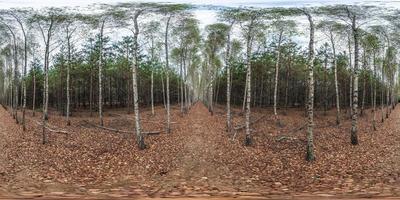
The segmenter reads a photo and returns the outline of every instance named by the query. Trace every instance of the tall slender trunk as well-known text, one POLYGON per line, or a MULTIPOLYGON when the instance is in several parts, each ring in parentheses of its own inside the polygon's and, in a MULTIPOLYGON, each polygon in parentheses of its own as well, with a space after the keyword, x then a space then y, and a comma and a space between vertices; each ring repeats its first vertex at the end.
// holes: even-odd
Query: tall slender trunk
POLYGON ((139 149, 145 149, 144 137, 143 136, 141 132, 139 107, 138 96, 139 96, 137 84, 137 70, 139 63, 138 58, 139 46, 138 41, 139 29, 137 19, 142 12, 144 10, 138 10, 140 11, 136 11, 136 12, 133 19, 134 23, 134 29, 135 29, 133 38, 134 48, 134 52, 133 50, 134 56, 134 64, 132 67, 132 74, 133 88, 134 98, 133 100, 134 104, 136 135, 137 142, 139 149))
POLYGON ((283 31, 280 31, 278 40, 278 44, 276 52, 277 54, 277 59, 275 65, 275 75, 274 92, 274 115, 276 122, 276 123, 280 125, 280 120, 278 116, 277 109, 277 103, 278 87, 279 73, 280 55, 281 54, 280 49, 282 39, 283 31))
POLYGON ((383 124, 384 120, 384 93, 385 89, 384 72, 384 63, 385 57, 383 54, 383 61, 381 65, 381 80, 382 84, 381 93, 381 102, 380 100, 381 108, 381 121, 383 124))
POLYGON ((314 60, 315 56, 314 51, 314 23, 311 14, 306 11, 304 11, 304 13, 307 17, 309 22, 310 29, 309 48, 308 67, 308 82, 309 86, 308 88, 307 109, 307 147, 306 160, 311 161, 315 160, 314 152, 313 131, 314 120, 313 120, 314 98, 314 74, 313 70, 314 66, 314 60))
POLYGON ((389 105, 390 97, 389 99, 390 93, 390 81, 388 76, 387 80, 388 78, 388 82, 387 85, 385 89, 386 89, 386 115, 385 115, 387 119, 389 116, 389 111, 390 113, 389 108, 390 106, 389 105))
POLYGON ((349 90, 349 101, 350 115, 352 118, 353 114, 353 110, 352 108, 353 100, 353 73, 352 64, 351 47, 351 37, 349 33, 348 35, 348 49, 349 53, 348 64, 350 76, 349 90))
POLYGON ((324 115, 327 115, 328 105, 328 82, 327 78, 328 74, 328 67, 327 69, 328 62, 328 56, 329 55, 325 54, 324 65, 324 115))
POLYGON ((36 98, 36 68, 34 65, 33 70, 33 90, 32 105, 32 115, 34 118, 35 114, 36 98))
POLYGON ((170 22, 172 16, 169 16, 166 23, 165 36, 165 44, 164 42, 165 47, 165 51, 166 67, 166 94, 167 112, 167 119, 166 132, 169 133, 170 133, 171 129, 170 124, 171 119, 170 118, 170 103, 169 84, 169 59, 168 40, 168 34, 170 22))
POLYGON ((101 23, 100 32, 100 44, 99 51, 98 70, 98 83, 99 89, 98 100, 99 114, 100 122, 100 126, 103 126, 103 99, 102 92, 103 94, 102 81, 102 68, 103 62, 102 64, 103 54, 103 33, 105 21, 105 19, 103 19, 101 23))
POLYGON ((45 130, 46 126, 46 122, 48 118, 48 75, 49 61, 50 47, 50 43, 52 34, 52 30, 54 22, 54 19, 51 19, 51 21, 49 27, 47 31, 47 38, 45 37, 43 29, 41 28, 42 35, 45 42, 45 51, 44 70, 44 75, 45 73, 44 81, 43 100, 43 105, 42 124, 42 143, 45 144, 47 143, 46 133, 45 130))
POLYGON ((251 59, 252 39, 252 34, 254 22, 255 18, 252 18, 250 22, 247 35, 246 46, 246 68, 247 66, 246 83, 247 88, 246 95, 246 116, 245 114, 246 120, 246 124, 245 122, 246 130, 245 145, 248 146, 252 144, 252 140, 250 126, 250 121, 251 109, 250 111, 251 105, 251 59))
MULTIPOLYGON (((18 71, 18 64, 17 47, 15 42, 14 46, 14 88, 15 86, 14 93, 14 101, 15 107, 14 105, 15 119, 17 124, 19 123, 18 114, 19 98, 19 94, 18 71)), ((15 41, 15 37, 14 40, 15 41)))
MULTIPOLYGON (((131 112, 131 108, 130 104, 131 99, 130 88, 130 80, 129 76, 126 77, 127 95, 126 103, 127 105, 127 114, 130 114, 131 112)), ((129 62, 129 44, 127 44, 126 47, 126 59, 127 69, 130 69, 129 62)))
POLYGON ((67 36, 67 40, 68 56, 67 73, 67 81, 66 79, 67 85, 66 92, 67 99, 66 112, 66 116, 67 124, 69 127, 71 123, 70 122, 70 77, 71 59, 71 43, 70 41, 71 37, 70 33, 71 35, 69 28, 69 24, 66 28, 67 36))
POLYGON ((373 107, 373 121, 372 123, 374 132, 376 129, 377 131, 376 124, 376 94, 377 96, 376 87, 376 53, 374 50, 373 55, 373 76, 372 80, 373 84, 373 97, 372 101, 373 107))
MULTIPOLYGON (((357 111, 358 105, 358 75, 359 71, 358 67, 359 57, 359 52, 358 35, 358 31, 356 25, 356 16, 352 15, 352 32, 354 39, 354 66, 353 70, 354 74, 353 98, 352 113, 351 142, 354 146, 358 144, 358 134, 357 136, 358 128, 358 109, 357 111)), ((350 12, 349 15, 350 17, 350 12)))
POLYGON ((247 83, 248 79, 247 81, 247 75, 246 77, 246 81, 245 88, 243 96, 243 100, 242 105, 243 103, 242 108, 242 112, 246 111, 245 110, 246 104, 247 90, 248 86, 247 83))
POLYGON ((94 116, 93 115, 93 68, 94 67, 90 66, 90 89, 89 94, 90 92, 89 97, 90 95, 89 99, 90 97, 89 101, 90 101, 89 103, 90 117, 94 116))
POLYGON ((154 111, 154 65, 153 67, 154 63, 154 39, 152 36, 151 41, 151 62, 152 66, 151 73, 151 108, 152 114, 154 117, 155 112, 154 111))
POLYGON ((187 67, 186 62, 187 56, 187 52, 186 47, 184 52, 183 67, 183 72, 184 78, 183 76, 184 88, 184 112, 187 113, 188 111, 189 106, 188 103, 188 93, 187 76, 187 67))
POLYGON ((152 69, 151 76, 151 107, 152 115, 156 114, 154 112, 154 72, 152 69))
POLYGON ((184 91, 183 80, 183 53, 181 53, 180 64, 180 69, 179 73, 180 77, 179 84, 180 82, 180 104, 181 114, 183 114, 184 110, 184 94, 183 89, 184 91))
POLYGON ((336 55, 336 50, 333 35, 332 30, 330 33, 330 37, 333 54, 333 58, 334 72, 335 85, 336 103, 336 124, 339 125, 340 123, 340 99, 339 94, 338 77, 338 73, 336 55))
POLYGON ((363 55, 363 85, 362 102, 360 114, 362 116, 364 113, 365 102, 366 90, 366 77, 367 79, 366 69, 367 63, 366 52, 364 48, 363 55))
POLYGON ((24 42, 24 66, 23 70, 22 87, 23 92, 22 90, 23 95, 22 100, 22 121, 23 131, 26 131, 25 115, 26 109, 26 82, 27 64, 27 58, 28 44, 25 29, 21 20, 20 19, 20 18, 13 14, 11 14, 16 20, 18 23, 20 27, 23 34, 24 42))
POLYGON ((209 71, 210 82, 209 87, 209 98, 208 102, 209 106, 209 110, 212 116, 214 113, 214 101, 213 103, 214 95, 214 83, 216 80, 215 71, 216 71, 213 61, 215 57, 214 57, 216 53, 216 49, 214 47, 211 51, 211 52, 208 65, 209 71))
POLYGON ((286 78, 285 95, 285 114, 286 114, 288 107, 289 101, 288 97, 290 77, 290 73, 292 62, 291 52, 290 54, 289 52, 289 62, 286 69, 286 78))
POLYGON ((161 73, 161 77, 162 91, 163 103, 165 110, 167 109, 166 104, 166 95, 164 83, 164 78, 163 78, 165 73, 164 72, 163 70, 161 73))
POLYGON ((231 63, 230 51, 231 47, 231 32, 234 22, 233 20, 230 25, 228 34, 227 35, 227 45, 226 50, 225 61, 227 72, 227 95, 226 100, 227 112, 226 117, 227 115, 227 121, 226 123, 227 129, 226 129, 228 133, 230 133, 232 126, 231 107, 231 63))

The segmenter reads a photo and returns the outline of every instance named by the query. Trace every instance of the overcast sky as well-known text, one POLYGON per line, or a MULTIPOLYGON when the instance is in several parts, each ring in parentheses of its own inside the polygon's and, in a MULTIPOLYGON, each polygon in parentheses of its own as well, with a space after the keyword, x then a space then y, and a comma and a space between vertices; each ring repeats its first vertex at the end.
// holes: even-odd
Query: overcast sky
MULTIPOLYGON (((290 7, 317 6, 335 4, 348 4, 371 5, 400 8, 400 0, 141 0, 137 2, 157 2, 166 3, 170 2, 177 3, 188 3, 198 5, 211 5, 218 6, 241 7, 249 6, 254 7, 290 7)), ((0 8, 25 7, 30 7, 37 8, 53 6, 59 7, 68 6, 87 6, 96 3, 103 3, 114 4, 120 2, 132 2, 132 0, 0 0, 0 8)), ((198 18, 203 26, 215 22, 215 15, 214 11, 201 9, 194 11, 195 16, 198 18)))
MULTIPOLYGON (((222 6, 244 6, 265 7, 269 7, 282 6, 286 7, 297 6, 322 5, 333 4, 369 4, 385 6, 391 6, 400 7, 400 1, 396 0, 246 0, 180 0, 143 0, 140 2, 164 2, 185 3, 198 4, 196 5, 206 4, 222 6)), ((128 2, 132 2, 128 0, 0 0, 0 8, 21 7, 35 7, 35 8, 47 6, 84 6, 95 3, 107 3, 128 2)))

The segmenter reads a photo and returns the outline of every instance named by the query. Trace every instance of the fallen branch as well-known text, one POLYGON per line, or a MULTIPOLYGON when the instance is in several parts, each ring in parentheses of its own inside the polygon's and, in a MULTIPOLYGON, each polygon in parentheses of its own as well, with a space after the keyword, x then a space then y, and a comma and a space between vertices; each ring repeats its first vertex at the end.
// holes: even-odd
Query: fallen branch
MULTIPOLYGON (((67 131, 59 130, 55 130, 55 129, 50 127, 50 125, 46 125, 45 127, 48 131, 52 132, 57 133, 68 135, 68 132, 67 131)), ((41 126, 43 126, 43 123, 41 123, 38 121, 34 120, 36 123, 37 124, 41 126)))
POLYGON ((302 130, 305 128, 306 128, 307 124, 306 122, 305 124, 299 127, 293 129, 286 134, 292 134, 302 130))
MULTIPOLYGON (((262 116, 250 122, 250 126, 251 125, 258 122, 259 121, 267 116, 268 115, 262 115, 262 116)), ((242 129, 246 127, 246 124, 241 124, 243 125, 239 125, 235 127, 234 128, 235 131, 242 129)))
POLYGON ((148 135, 157 135, 163 132, 161 131, 151 131, 149 132, 143 132, 143 134, 147 136, 148 135))
MULTIPOLYGON (((146 120, 140 120, 141 122, 146 123, 154 123, 161 124, 165 124, 165 122, 161 122, 146 120)), ((170 122, 170 124, 177 124, 177 122, 170 122)))
POLYGON ((98 125, 90 123, 89 121, 84 120, 82 121, 89 125, 94 127, 110 131, 118 133, 124 133, 133 134, 136 132, 121 130, 112 128, 98 125))
MULTIPOLYGON (((145 123, 153 123, 160 124, 164 124, 167 122, 162 122, 147 120, 141 119, 140 122, 145 123)), ((135 119, 134 117, 126 116, 118 114, 116 115, 120 115, 118 116, 123 117, 126 119, 135 120, 135 119)), ((177 122, 170 122, 170 124, 177 124, 177 122)))
MULTIPOLYGON (((89 121, 83 120, 85 123, 91 126, 95 126, 94 127, 110 131, 118 133, 135 134, 137 133, 134 131, 129 131, 123 130, 107 127, 94 124, 90 123, 89 121)), ((147 132, 141 132, 145 135, 156 135, 161 133, 163 131, 151 131, 147 132)))
POLYGON ((278 138, 275 140, 279 142, 281 141, 286 140, 295 140, 299 138, 297 138, 286 136, 282 136, 278 138))

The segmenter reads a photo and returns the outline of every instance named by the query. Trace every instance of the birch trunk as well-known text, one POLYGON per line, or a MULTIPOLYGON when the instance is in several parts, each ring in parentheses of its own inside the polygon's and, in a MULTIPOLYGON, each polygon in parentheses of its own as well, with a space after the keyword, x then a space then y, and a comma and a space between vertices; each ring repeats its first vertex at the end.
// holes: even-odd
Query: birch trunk
POLYGON ((231 102, 230 104, 231 96, 231 59, 230 55, 231 43, 231 30, 233 26, 234 22, 233 21, 230 25, 228 34, 227 35, 227 41, 226 54, 225 61, 227 72, 227 97, 226 101, 227 113, 227 121, 226 123, 227 129, 226 129, 229 134, 230 132, 232 127, 231 108, 231 102))
POLYGON ((250 111, 251 105, 251 59, 252 39, 252 34, 253 24, 255 19, 253 18, 252 18, 249 25, 249 29, 247 35, 247 39, 246 44, 247 42, 246 53, 246 64, 247 68, 246 81, 247 90, 246 91, 246 116, 245 114, 246 119, 245 126, 246 126, 246 130, 245 145, 249 146, 253 143, 252 140, 250 126, 250 121, 251 109, 250 111))
POLYGON ((280 55, 280 49, 282 37, 283 32, 281 31, 280 30, 279 36, 277 50, 277 59, 275 65, 275 75, 274 92, 274 116, 277 124, 280 125, 280 120, 278 116, 277 109, 277 103, 278 87, 279 73, 280 55))
POLYGON ((350 114, 351 118, 353 116, 352 112, 353 112, 352 106, 353 102, 353 76, 352 63, 351 46, 351 42, 350 33, 348 36, 348 42, 349 58, 348 63, 350 75, 349 94, 349 100, 350 114))
POLYGON ((43 99, 43 105, 42 124, 42 143, 45 144, 47 143, 46 133, 45 130, 46 124, 48 117, 48 74, 49 62, 50 44, 52 33, 53 24, 54 22, 52 18, 49 27, 47 31, 47 38, 45 37, 43 29, 41 28, 42 35, 45 42, 45 53, 44 72, 45 76, 44 81, 44 87, 43 94, 44 92, 43 99))
POLYGON ((375 131, 377 130, 376 125, 376 94, 377 96, 376 87, 376 53, 374 50, 373 57, 373 80, 372 78, 373 86, 373 102, 372 100, 373 108, 373 120, 372 124, 373 126, 373 130, 375 131))
POLYGON ((67 73, 67 78, 66 83, 67 81, 66 92, 67 99, 66 112, 66 116, 67 124, 69 127, 71 123, 70 122, 70 77, 71 59, 71 43, 70 41, 71 37, 69 28, 69 24, 66 28, 67 36, 67 40, 68 56, 67 73))
POLYGON ((352 15, 352 32, 354 39, 354 66, 353 70, 354 74, 354 78, 353 83, 354 81, 353 92, 353 96, 352 101, 353 99, 352 112, 352 117, 351 138, 351 142, 354 146, 358 144, 358 115, 358 75, 359 71, 358 67, 359 57, 359 52, 358 35, 358 31, 356 25, 356 17, 352 15))
POLYGON ((141 132, 139 107, 138 96, 139 96, 137 84, 137 68, 139 63, 138 58, 138 50, 139 46, 138 41, 139 29, 137 19, 142 12, 142 10, 140 10, 135 13, 133 20, 134 22, 134 28, 135 30, 133 38, 134 46, 134 64, 132 67, 132 71, 133 91, 134 95, 133 96, 134 108, 135 120, 136 134, 136 138, 139 149, 144 150, 146 147, 144 142, 144 138, 141 132))
POLYGON ((383 124, 384 120, 384 101, 383 103, 384 99, 384 92, 385 88, 384 90, 385 85, 384 76, 384 63, 383 65, 385 58, 383 54, 383 61, 381 65, 381 79, 382 83, 381 96, 381 121, 383 124))
POLYGON ((183 89, 184 91, 183 80, 183 53, 181 54, 180 65, 180 72, 179 70, 180 75, 180 79, 179 83, 180 89, 180 110, 182 115, 184 111, 184 96, 183 89))
POLYGON ((167 112, 167 119, 166 132, 169 133, 170 133, 171 128, 170 127, 170 103, 169 84, 169 62, 168 41, 168 34, 170 22, 172 16, 169 16, 166 23, 165 38, 165 50, 166 68, 166 94, 167 112))
POLYGON ((338 79, 338 75, 337 71, 338 71, 336 56, 336 50, 334 41, 333 34, 334 33, 330 32, 330 37, 333 54, 333 58, 334 72, 335 85, 336 103, 336 124, 339 125, 340 123, 340 101, 339 92, 338 79))
POLYGON ((154 112, 154 73, 152 69, 151 76, 151 107, 152 115, 156 114, 154 112))
POLYGON ((102 92, 103 94, 102 81, 102 71, 103 47, 103 33, 105 21, 105 19, 103 19, 101 23, 100 32, 100 44, 99 51, 98 70, 98 81, 99 89, 98 100, 99 114, 100 122, 100 126, 103 126, 103 109, 102 111, 103 105, 103 99, 102 92))
POLYGON ((313 133, 313 128, 314 124, 313 120, 314 98, 314 74, 313 70, 314 66, 314 60, 315 56, 314 51, 314 23, 311 14, 305 11, 304 14, 306 15, 309 22, 310 29, 309 48, 309 56, 307 66, 308 64, 308 76, 309 74, 308 81, 309 86, 308 90, 307 107, 307 148, 306 159, 307 161, 311 161, 315 160, 314 152, 313 133))
POLYGON ((325 54, 324 65, 324 113, 325 117, 327 115, 328 105, 328 82, 327 78, 328 74, 327 75, 328 71, 328 67, 327 69, 328 61, 328 56, 329 55, 325 54))
MULTIPOLYGON (((390 98, 389 99, 390 91, 390 80, 388 80, 388 83, 386 87, 386 115, 385 115, 387 119, 389 116, 389 106, 390 108, 389 104, 390 98)), ((390 77, 386 78, 389 79, 389 78, 390 77)))
POLYGON ((35 116, 35 112, 36 96, 36 67, 34 67, 33 70, 33 95, 32 99, 33 97, 32 102, 32 115, 33 117, 35 116))
POLYGON ((90 66, 90 89, 89 93, 90 97, 88 98, 90 98, 89 107, 90 113, 90 117, 94 116, 93 115, 93 81, 92 66, 90 66))
POLYGON ((363 84, 363 90, 361 104, 361 108, 360 115, 363 116, 364 112, 365 101, 366 91, 366 77, 367 79, 366 70, 367 63, 366 52, 364 48, 363 55, 363 84))
POLYGON ((23 131, 26 131, 25 115, 26 111, 26 81, 27 63, 27 56, 28 46, 26 34, 23 24, 19 17, 16 16, 18 15, 11 14, 16 20, 18 23, 20 27, 23 34, 24 42, 24 65, 23 72, 22 85, 23 95, 22 99, 23 103, 22 108, 23 106, 22 113, 22 121, 23 131))

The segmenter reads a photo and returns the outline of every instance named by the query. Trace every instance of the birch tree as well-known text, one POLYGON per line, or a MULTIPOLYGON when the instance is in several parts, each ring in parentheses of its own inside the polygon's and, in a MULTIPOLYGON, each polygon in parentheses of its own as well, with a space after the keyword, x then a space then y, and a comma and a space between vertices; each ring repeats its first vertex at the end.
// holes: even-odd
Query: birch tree
POLYGON ((45 134, 46 126, 46 122, 48 118, 48 103, 49 97, 48 93, 49 85, 48 86, 49 79, 48 74, 49 70, 50 56, 51 49, 49 48, 53 45, 52 40, 55 30, 58 26, 64 19, 62 16, 62 9, 52 8, 51 9, 43 10, 39 13, 35 13, 30 20, 33 25, 38 27, 43 40, 44 48, 45 46, 44 59, 44 76, 43 103, 42 126, 42 143, 45 144, 47 143, 46 132, 45 134))
POLYGON ((334 21, 326 20, 325 21, 321 21, 317 26, 317 28, 321 29, 327 38, 329 38, 330 44, 332 51, 332 60, 334 72, 335 97, 336 105, 336 124, 339 125, 340 123, 340 95, 339 91, 338 74, 337 58, 336 47, 336 41, 340 33, 344 31, 345 27, 344 25, 334 21))
POLYGON ((245 126, 245 134, 246 132, 245 142, 244 142, 247 147, 253 144, 250 127, 251 105, 251 94, 252 96, 251 89, 251 64, 252 54, 253 42, 254 38, 257 33, 257 27, 262 26, 262 19, 265 14, 263 10, 243 9, 238 15, 238 20, 243 31, 243 36, 246 42, 246 58, 245 62, 246 68, 246 90, 245 88, 246 96, 246 103, 245 126))
POLYGON ((278 103, 278 88, 279 74, 279 70, 281 54, 281 45, 283 40, 286 35, 286 33, 289 37, 295 30, 296 25, 294 21, 292 20, 287 20, 277 19, 272 22, 271 26, 276 30, 277 34, 276 54, 275 71, 274 92, 274 107, 273 105, 274 111, 274 115, 276 122, 278 126, 282 126, 282 124, 278 115, 277 109, 278 103))
POLYGON ((311 161, 315 160, 314 149, 313 133, 314 119, 314 112, 313 114, 314 106, 314 61, 315 57, 314 48, 314 35, 315 30, 313 18, 310 12, 311 11, 303 10, 304 15, 306 16, 309 23, 309 35, 308 58, 307 64, 308 68, 308 85, 307 111, 308 115, 307 124, 307 150, 306 159, 307 161, 311 161))

